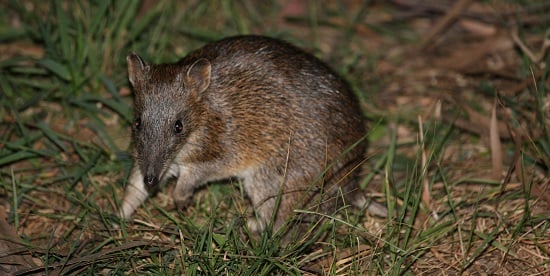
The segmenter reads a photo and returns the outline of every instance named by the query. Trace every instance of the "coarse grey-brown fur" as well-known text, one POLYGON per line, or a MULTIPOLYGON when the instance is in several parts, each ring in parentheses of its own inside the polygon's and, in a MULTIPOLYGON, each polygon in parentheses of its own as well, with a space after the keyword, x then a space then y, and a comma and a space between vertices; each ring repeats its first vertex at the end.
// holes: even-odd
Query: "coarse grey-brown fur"
POLYGON ((261 36, 238 36, 217 41, 192 52, 175 64, 150 65, 133 52, 127 56, 129 77, 135 93, 135 120, 133 128, 133 152, 135 161, 121 212, 121 217, 128 218, 134 211, 160 183, 170 177, 178 178, 173 196, 178 207, 183 208, 189 203, 196 188, 211 181, 235 177, 241 180, 246 193, 251 200, 258 219, 249 221, 249 227, 258 232, 264 230, 275 211, 274 230, 279 229, 296 209, 312 209, 331 214, 344 202, 365 204, 364 194, 358 191, 357 174, 366 150, 365 126, 357 100, 346 83, 325 64, 310 54, 283 41, 261 36))

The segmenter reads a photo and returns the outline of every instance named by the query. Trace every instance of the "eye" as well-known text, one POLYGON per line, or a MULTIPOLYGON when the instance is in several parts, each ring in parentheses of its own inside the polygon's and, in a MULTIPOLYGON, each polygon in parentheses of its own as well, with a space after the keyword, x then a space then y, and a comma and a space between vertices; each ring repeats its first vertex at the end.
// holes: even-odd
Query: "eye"
POLYGON ((175 123, 174 128, 174 132, 177 134, 181 133, 183 130, 183 125, 181 121, 182 120, 177 120, 175 123))
POLYGON ((137 131, 138 130, 142 127, 141 126, 142 123, 140 118, 136 118, 134 121, 134 127, 137 131))

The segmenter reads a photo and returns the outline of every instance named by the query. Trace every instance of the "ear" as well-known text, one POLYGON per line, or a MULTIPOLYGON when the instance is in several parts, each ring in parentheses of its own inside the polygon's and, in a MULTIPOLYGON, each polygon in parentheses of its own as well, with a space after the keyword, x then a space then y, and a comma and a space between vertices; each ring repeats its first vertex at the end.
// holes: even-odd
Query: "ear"
POLYGON ((193 63, 189 68, 185 76, 185 83, 192 87, 196 87, 199 93, 204 91, 209 87, 211 78, 211 64, 209 60, 202 58, 193 63))
POLYGON ((128 74, 130 83, 135 87, 138 83, 139 82, 145 80, 145 76, 149 69, 149 65, 138 55, 134 52, 130 52, 127 57, 128 69, 128 74))

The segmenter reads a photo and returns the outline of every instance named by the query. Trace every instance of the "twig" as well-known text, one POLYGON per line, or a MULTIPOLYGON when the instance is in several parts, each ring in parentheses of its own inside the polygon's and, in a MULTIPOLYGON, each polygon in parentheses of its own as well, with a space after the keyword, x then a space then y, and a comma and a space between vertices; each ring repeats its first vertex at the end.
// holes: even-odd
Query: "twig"
POLYGON ((503 164, 502 147, 500 139, 499 132, 498 121, 496 113, 497 105, 497 100, 495 99, 492 109, 490 122, 489 127, 489 134, 491 154, 492 164, 492 174, 494 180, 500 181, 502 177, 503 164))
POLYGON ((533 53, 518 36, 518 29, 515 25, 512 29, 511 36, 514 42, 522 51, 526 55, 527 55, 532 62, 537 64, 541 69, 545 67, 545 63, 542 61, 546 55, 547 48, 550 48, 550 30, 547 30, 545 34, 542 46, 537 54, 533 53))
POLYGON ((468 7, 472 0, 461 0, 454 4, 453 6, 445 16, 439 20, 439 21, 435 26, 425 38, 421 44, 421 49, 425 50, 428 46, 434 39, 436 36, 442 32, 449 26, 459 17, 460 13, 468 7))
POLYGON ((428 209, 431 209, 431 198, 430 194, 429 183, 427 173, 428 164, 427 163, 427 156, 425 147, 424 134, 422 117, 418 114, 419 136, 419 142, 421 149, 422 154, 421 155, 421 165, 422 163, 421 169, 423 177, 422 201, 428 209))

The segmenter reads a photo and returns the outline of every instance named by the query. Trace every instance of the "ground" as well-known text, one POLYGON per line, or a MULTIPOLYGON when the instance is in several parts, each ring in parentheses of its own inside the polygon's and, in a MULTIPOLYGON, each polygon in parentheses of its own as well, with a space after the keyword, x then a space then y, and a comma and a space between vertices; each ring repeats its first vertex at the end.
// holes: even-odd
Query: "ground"
POLYGON ((357 1, 261 1, 0 1, 0 242, 0 271, 18 274, 238 274, 303 274, 307 275, 390 274, 452 274, 545 275, 550 272, 550 100, 548 74, 550 38, 550 4, 543 1, 357 1), (311 231, 311 235, 326 233, 324 240, 306 239, 283 245, 276 232, 253 238, 243 223, 252 210, 237 181, 214 182, 197 192, 190 207, 178 213, 169 195, 173 185, 167 185, 160 193, 146 202, 129 222, 122 222, 115 216, 132 162, 129 154, 132 95, 127 78, 125 56, 131 49, 153 62, 172 62, 210 41, 230 35, 247 33, 262 34, 288 40, 326 61, 352 85, 368 120, 370 144, 363 174, 363 185, 375 201, 388 206, 389 217, 376 217, 351 208, 311 231))

